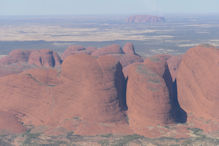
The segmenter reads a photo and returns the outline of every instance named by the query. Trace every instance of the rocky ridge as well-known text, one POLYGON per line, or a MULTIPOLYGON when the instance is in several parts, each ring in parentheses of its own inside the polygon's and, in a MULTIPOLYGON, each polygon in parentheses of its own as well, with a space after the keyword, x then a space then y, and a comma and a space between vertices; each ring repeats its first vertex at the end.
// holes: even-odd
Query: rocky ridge
MULTIPOLYGON (((17 50, 13 51, 7 56, 0 59, 0 66, 22 66, 16 71, 12 72, 6 68, 0 68, 1 77, 0 78, 0 96, 1 100, 0 107, 0 128, 1 132, 18 133, 22 133, 27 129, 27 125, 31 125, 34 127, 44 126, 43 133, 52 134, 63 132, 57 129, 63 128, 65 132, 74 131, 75 134, 84 135, 92 135, 112 133, 113 134, 131 134, 135 133, 149 137, 161 137, 167 134, 178 137, 189 137, 189 128, 198 128, 204 130, 204 132, 213 133, 219 130, 218 95, 218 77, 219 49, 212 46, 202 45, 190 49, 184 54, 179 56, 163 55, 158 55, 144 59, 136 53, 133 44, 128 43, 122 48, 116 44, 100 48, 77 46, 71 46, 63 53, 62 58, 55 52, 47 49, 39 50, 17 50), (172 127, 172 130, 164 127, 172 127), (177 130, 179 135, 174 134, 177 130)), ((12 71, 15 69, 11 67, 12 71)))

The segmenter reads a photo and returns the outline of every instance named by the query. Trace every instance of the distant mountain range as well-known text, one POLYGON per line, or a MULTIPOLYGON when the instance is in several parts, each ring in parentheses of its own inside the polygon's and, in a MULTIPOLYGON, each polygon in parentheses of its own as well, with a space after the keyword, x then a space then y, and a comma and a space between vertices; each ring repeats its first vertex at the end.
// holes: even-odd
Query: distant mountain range
POLYGON ((148 15, 136 15, 128 17, 127 22, 130 23, 158 23, 165 22, 165 18, 163 17, 148 15))

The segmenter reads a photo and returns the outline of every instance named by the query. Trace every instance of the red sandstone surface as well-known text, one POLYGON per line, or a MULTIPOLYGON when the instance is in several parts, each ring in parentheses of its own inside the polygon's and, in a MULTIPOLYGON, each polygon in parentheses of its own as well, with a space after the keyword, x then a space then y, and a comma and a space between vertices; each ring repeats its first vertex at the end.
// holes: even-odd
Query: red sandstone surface
POLYGON ((30 50, 14 50, 10 52, 9 55, 4 57, 0 59, 0 64, 2 64, 6 65, 15 63, 20 62, 28 62, 29 56, 31 52, 30 50))
POLYGON ((188 116, 188 122, 193 121, 198 123, 194 125, 198 126, 202 123, 209 121, 209 124, 205 124, 205 126, 201 126, 201 128, 205 128, 208 130, 217 130, 212 127, 219 128, 219 106, 218 108, 219 100, 219 77, 218 79, 219 71, 219 49, 212 46, 201 45, 190 49, 183 55, 182 60, 178 69, 177 77, 178 95, 179 102, 182 108, 187 112, 188 116))
POLYGON ((16 111, 23 114, 20 118, 25 125, 29 125, 30 124, 36 126, 44 125, 50 127, 63 127, 74 131, 79 134, 116 133, 129 133, 130 130, 128 126, 125 113, 123 111, 126 107, 124 99, 125 93, 125 79, 122 70, 122 65, 111 57, 100 57, 97 59, 91 56, 81 54, 81 55, 68 56, 63 63, 60 75, 55 69, 38 69, 28 70, 16 75, 11 75, 0 78, 0 91, 5 93, 0 95, 1 100, 0 109, 11 111, 16 111), (104 126, 103 122, 109 126, 104 126))
POLYGON ((107 56, 111 56, 122 64, 123 67, 125 67, 130 64, 137 62, 143 62, 143 61, 142 57, 135 52, 134 46, 133 44, 128 42, 123 47, 122 49, 118 44, 114 44, 102 47, 102 48, 88 47, 86 48, 82 46, 74 45, 67 48, 63 54, 63 59, 64 59, 69 56, 76 54, 84 54, 91 55, 96 57, 107 56))
POLYGON ((26 130, 22 124, 16 116, 17 115, 9 112, 1 111, 0 112, 0 126, 1 132, 5 132, 2 134, 5 134, 9 132, 10 133, 21 133, 26 131, 26 130))
POLYGON ((48 49, 34 50, 23 50, 17 49, 19 50, 14 50, 9 53, 9 55, 4 57, 0 59, 0 77, 3 76, 20 73, 25 70, 33 68, 42 67, 58 67, 61 65, 62 61, 59 55, 54 51, 48 49))
POLYGON ((5 76, 12 74, 20 73, 25 70, 29 69, 34 68, 34 66, 27 63, 17 63, 13 64, 7 65, 0 64, 0 77, 5 76))
POLYGON ((0 59, 0 65, 8 65, 18 63, 27 63, 32 65, 48 67, 54 67, 61 64, 61 59, 57 53, 48 49, 43 49, 39 50, 13 50, 13 51, 9 53, 9 55, 4 57, 0 59))
POLYGON ((127 54, 132 55, 136 55, 135 48, 134 50, 134 45, 131 43, 129 42, 125 44, 123 48, 124 53, 127 54))
POLYGON ((175 121, 171 111, 172 109, 176 109, 172 103, 171 105, 172 99, 168 96, 170 95, 167 84, 166 82, 171 79, 170 73, 166 64, 166 62, 169 56, 155 56, 147 59, 142 63, 138 63, 130 65, 126 68, 126 72, 128 77, 127 90, 126 96, 127 100, 128 111, 129 123, 130 125, 137 133, 146 134, 148 133, 148 129, 157 125, 165 125, 175 123, 175 121))
POLYGON ((42 49, 40 50, 36 50, 32 51, 29 57, 28 62, 30 64, 37 65, 35 66, 51 67, 59 66, 61 63, 61 59, 59 55, 55 52, 48 49, 42 49))
POLYGON ((0 96, 1 100, 0 107, 0 132, 21 133, 26 130, 26 125, 32 125, 35 127, 42 126, 46 127, 45 133, 51 134, 58 133, 57 128, 63 128, 67 131, 74 131, 75 134, 84 135, 92 135, 113 133, 114 134, 140 134, 149 137, 159 137, 167 135, 178 137, 189 137, 188 128, 194 127, 202 129, 210 133, 219 130, 218 96, 219 94, 218 66, 219 60, 219 49, 211 46, 199 46, 189 49, 185 54, 181 56, 159 55, 153 56, 144 60, 135 52, 133 44, 127 42, 122 49, 119 45, 112 45, 98 49, 91 47, 86 48, 79 46, 71 46, 65 52, 63 63, 57 53, 46 49, 42 50, 21 51, 21 50, 12 51, 7 57, 0 59, 0 96), (57 66, 61 66, 62 69, 52 68, 57 66), (89 49, 90 53, 84 52, 89 49))

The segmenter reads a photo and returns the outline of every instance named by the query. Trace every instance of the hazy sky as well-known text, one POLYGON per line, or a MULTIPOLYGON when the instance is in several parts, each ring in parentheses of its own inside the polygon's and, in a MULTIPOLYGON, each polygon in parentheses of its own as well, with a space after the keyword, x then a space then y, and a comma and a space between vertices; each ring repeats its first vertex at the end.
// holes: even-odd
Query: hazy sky
POLYGON ((0 0, 0 15, 84 15, 119 14, 158 14, 160 15, 168 13, 173 13, 182 14, 187 13, 200 14, 219 13, 219 0, 0 0))

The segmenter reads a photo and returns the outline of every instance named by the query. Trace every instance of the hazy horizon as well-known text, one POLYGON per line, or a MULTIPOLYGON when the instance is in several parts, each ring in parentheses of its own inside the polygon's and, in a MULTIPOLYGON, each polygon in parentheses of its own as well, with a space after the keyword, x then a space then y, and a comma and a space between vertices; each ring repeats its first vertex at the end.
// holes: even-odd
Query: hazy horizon
POLYGON ((187 0, 182 1, 168 0, 165 1, 161 0, 110 0, 112 1, 96 0, 91 1, 89 0, 61 0, 63 1, 55 0, 40 0, 36 1, 32 0, 21 0, 17 1, 9 0, 0 0, 0 16, 50 16, 59 15, 86 15, 123 15, 141 14, 162 15, 190 15, 188 14, 198 15, 219 14, 219 8, 218 10, 219 1, 215 0, 195 0, 191 1, 187 0))

